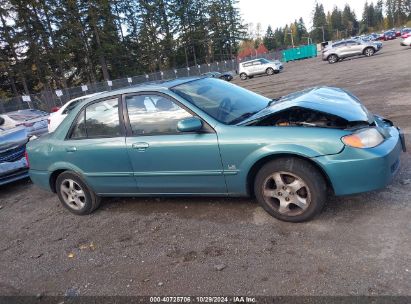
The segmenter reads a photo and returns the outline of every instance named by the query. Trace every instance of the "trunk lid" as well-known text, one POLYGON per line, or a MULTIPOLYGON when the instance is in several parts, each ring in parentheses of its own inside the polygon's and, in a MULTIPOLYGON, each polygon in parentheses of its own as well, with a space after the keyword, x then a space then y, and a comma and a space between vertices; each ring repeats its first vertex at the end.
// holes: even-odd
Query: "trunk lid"
POLYGON ((21 127, 5 130, 0 130, 0 153, 4 152, 8 150, 16 148, 26 144, 28 141, 27 133, 25 128, 21 127))

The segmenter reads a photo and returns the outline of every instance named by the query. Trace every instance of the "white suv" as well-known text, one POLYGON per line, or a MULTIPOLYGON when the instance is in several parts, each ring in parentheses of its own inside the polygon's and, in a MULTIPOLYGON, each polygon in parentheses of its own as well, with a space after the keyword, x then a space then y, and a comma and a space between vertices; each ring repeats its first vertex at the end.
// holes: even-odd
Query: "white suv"
POLYGON ((282 64, 279 60, 271 61, 264 58, 256 59, 240 63, 239 66, 239 75, 242 80, 246 80, 247 78, 251 78, 255 75, 263 74, 272 75, 280 72, 283 68, 282 64))

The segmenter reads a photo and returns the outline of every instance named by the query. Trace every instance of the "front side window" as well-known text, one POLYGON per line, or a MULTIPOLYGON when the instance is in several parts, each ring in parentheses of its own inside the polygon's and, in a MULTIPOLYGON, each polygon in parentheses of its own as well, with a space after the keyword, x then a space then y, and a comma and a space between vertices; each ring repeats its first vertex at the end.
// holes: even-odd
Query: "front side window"
POLYGON ((136 136, 143 135, 163 135, 178 134, 177 124, 180 120, 194 116, 179 106, 169 98, 160 95, 150 94, 145 94, 141 95, 126 96, 126 103, 132 134, 136 136))
POLYGON ((80 114, 74 127, 72 133, 71 138, 87 138, 110 137, 116 137, 121 135, 118 107, 118 98, 114 98, 112 99, 104 100, 99 102, 93 103, 85 108, 80 114))

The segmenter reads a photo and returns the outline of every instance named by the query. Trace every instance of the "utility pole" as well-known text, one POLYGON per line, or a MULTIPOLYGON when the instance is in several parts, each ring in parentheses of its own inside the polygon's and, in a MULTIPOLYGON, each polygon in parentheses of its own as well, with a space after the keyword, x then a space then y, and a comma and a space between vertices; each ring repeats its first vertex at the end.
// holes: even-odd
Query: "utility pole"
POLYGON ((325 41, 325 37, 324 26, 321 26, 322 30, 323 40, 323 44, 325 41))
POLYGON ((291 28, 289 33, 288 33, 291 37, 292 47, 295 48, 293 38, 293 33, 291 28))

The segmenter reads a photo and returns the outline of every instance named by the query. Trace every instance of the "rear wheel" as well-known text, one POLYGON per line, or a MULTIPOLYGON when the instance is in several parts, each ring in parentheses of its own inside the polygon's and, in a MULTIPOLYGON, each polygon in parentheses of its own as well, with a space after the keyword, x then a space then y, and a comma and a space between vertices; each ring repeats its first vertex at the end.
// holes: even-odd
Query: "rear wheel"
POLYGON ((61 202, 63 206, 71 212, 78 215, 84 215, 89 214, 95 210, 100 205, 101 198, 96 195, 86 184, 83 180, 77 173, 70 171, 65 171, 58 176, 56 182, 56 191, 61 202))
POLYGON ((368 49, 367 47, 364 51, 364 55, 368 57, 373 56, 375 52, 374 48, 370 47, 368 49))
POLYGON ((326 200, 326 184, 324 179, 320 172, 311 164, 303 160, 296 158, 281 158, 268 163, 261 168, 256 177, 254 186, 256 198, 266 212, 276 218, 284 221, 295 222, 300 222, 310 220, 322 210, 326 200))
POLYGON ((240 79, 245 80, 248 78, 247 75, 248 74, 242 73, 240 75, 240 79))
POLYGON ((328 62, 331 64, 336 63, 339 59, 337 55, 333 54, 328 57, 328 62))
POLYGON ((266 70, 266 74, 269 75, 273 75, 274 73, 274 69, 272 68, 267 68, 266 70))

